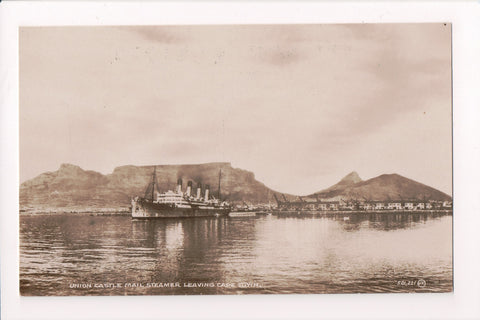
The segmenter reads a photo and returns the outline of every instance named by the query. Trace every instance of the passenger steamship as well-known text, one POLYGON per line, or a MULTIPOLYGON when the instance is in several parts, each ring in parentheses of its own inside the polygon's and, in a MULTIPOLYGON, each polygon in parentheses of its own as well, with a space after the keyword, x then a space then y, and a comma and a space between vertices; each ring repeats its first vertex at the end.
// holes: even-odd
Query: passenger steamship
MULTIPOLYGON (((182 192, 182 179, 178 179, 176 191, 168 191, 162 194, 158 190, 158 185, 156 175, 156 169, 154 169, 152 179, 147 188, 145 193, 145 197, 137 197, 132 200, 132 218, 140 219, 163 218, 205 217, 227 215, 231 210, 230 205, 226 202, 214 198, 210 198, 210 190, 209 185, 205 185, 205 190, 202 197, 202 185, 198 183, 196 191, 196 196, 192 196, 192 181, 189 181, 185 192, 182 192)), ((219 181, 219 198, 220 196, 220 186, 221 172, 220 170, 219 181)))

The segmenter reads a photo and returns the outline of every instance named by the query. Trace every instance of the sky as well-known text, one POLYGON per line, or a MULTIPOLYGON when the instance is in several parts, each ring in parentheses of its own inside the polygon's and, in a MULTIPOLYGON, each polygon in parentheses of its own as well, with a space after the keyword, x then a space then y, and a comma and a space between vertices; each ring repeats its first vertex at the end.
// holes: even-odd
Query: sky
POLYGON ((59 27, 22 27, 19 32, 20 92, 20 181, 24 182, 46 171, 56 171, 63 162, 107 174, 120 165, 184 164, 214 162, 230 162, 233 167, 252 171, 257 179, 276 191, 304 195, 329 187, 354 170, 365 180, 386 173, 396 173, 452 194, 451 82, 451 25, 440 23, 425 24, 270 25, 59 27))

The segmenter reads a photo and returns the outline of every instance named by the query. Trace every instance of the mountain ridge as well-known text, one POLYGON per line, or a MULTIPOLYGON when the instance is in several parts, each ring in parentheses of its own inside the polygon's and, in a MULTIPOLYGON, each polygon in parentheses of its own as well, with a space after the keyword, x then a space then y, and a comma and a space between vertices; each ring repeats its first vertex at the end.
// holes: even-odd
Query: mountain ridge
MULTIPOLYGON (((194 189, 200 181, 203 185, 209 184, 212 195, 217 197, 219 171, 222 170, 221 187, 221 198, 233 202, 267 203, 274 200, 274 194, 281 195, 282 193, 272 190, 256 179, 253 172, 238 168, 233 168, 229 162, 212 162, 200 164, 170 165, 149 165, 141 166, 127 165, 116 167, 109 175, 90 170, 85 170, 78 166, 67 163, 61 164, 57 171, 43 173, 32 179, 23 182, 20 187, 20 207, 127 207, 130 203, 130 199, 134 196, 143 196, 155 166, 161 191, 175 190, 178 176, 183 179, 183 190, 189 180, 194 181, 194 189)), ((372 200, 383 200, 403 198, 411 199, 451 200, 450 196, 438 190, 408 178, 395 174, 385 174, 363 181, 358 174, 353 171, 340 180, 337 184, 305 197, 319 198, 330 200, 349 198, 372 200)), ((299 196, 286 194, 287 200, 293 200, 299 196)))
POLYGON ((32 179, 23 182, 20 187, 20 207, 40 206, 57 207, 90 206, 96 207, 107 206, 113 207, 129 205, 132 196, 142 196, 150 180, 155 166, 161 191, 175 190, 178 176, 183 179, 183 190, 189 180, 194 181, 194 189, 198 183, 210 185, 211 195, 218 197, 218 175, 222 169, 221 186, 221 197, 230 201, 241 201, 245 200, 254 203, 272 200, 274 191, 255 179, 254 173, 243 169, 233 168, 229 162, 212 162, 201 164, 171 165, 151 165, 141 166, 127 165, 116 167, 111 173, 104 175, 96 171, 84 170, 78 166, 71 164, 62 164, 57 171, 43 173, 32 179))
POLYGON ((376 200, 380 201, 393 200, 425 200, 423 199, 448 201, 452 199, 450 195, 419 182, 402 176, 398 174, 395 173, 391 174, 383 174, 373 178, 351 184, 345 184, 341 186, 338 184, 309 196, 313 197, 328 198, 332 199, 347 198, 363 200, 376 200))

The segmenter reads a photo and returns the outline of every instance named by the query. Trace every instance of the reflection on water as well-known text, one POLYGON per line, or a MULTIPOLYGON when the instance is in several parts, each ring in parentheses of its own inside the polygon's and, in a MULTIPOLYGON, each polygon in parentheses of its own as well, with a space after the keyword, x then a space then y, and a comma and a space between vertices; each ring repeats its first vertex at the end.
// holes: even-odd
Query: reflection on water
POLYGON ((121 295, 283 293, 415 292, 443 292, 452 290, 452 215, 432 214, 369 214, 325 217, 309 216, 282 217, 266 216, 235 218, 210 218, 151 220, 132 220, 128 217, 75 216, 69 215, 41 216, 21 216, 20 287, 22 295, 121 295))

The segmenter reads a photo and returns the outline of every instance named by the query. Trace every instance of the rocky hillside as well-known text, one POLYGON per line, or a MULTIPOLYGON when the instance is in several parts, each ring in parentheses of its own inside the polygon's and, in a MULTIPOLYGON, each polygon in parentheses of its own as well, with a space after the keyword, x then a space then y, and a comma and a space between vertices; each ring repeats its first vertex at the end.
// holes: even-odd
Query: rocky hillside
MULTIPOLYGON (((152 176, 153 166, 124 166, 116 168, 112 174, 104 175, 97 172, 84 170, 77 166, 63 163, 57 171, 44 173, 22 184, 20 188, 20 207, 78 207, 82 206, 93 207, 121 207, 129 205, 131 197, 137 195, 143 196, 146 188, 152 176)), ((194 189, 198 182, 211 185, 211 194, 217 196, 219 171, 222 170, 221 183, 221 192, 222 198, 226 198, 230 201, 245 201, 253 203, 263 202, 269 197, 273 200, 273 191, 260 182, 256 180, 252 172, 234 168, 228 163, 209 163, 205 164, 183 165, 162 165, 156 166, 157 178, 161 191, 174 190, 178 176, 183 179, 183 187, 186 188, 188 180, 194 181, 194 189)))
MULTIPOLYGON (((79 207, 100 208, 107 207, 111 208, 128 207, 132 196, 143 196, 153 172, 153 166, 123 166, 116 168, 111 174, 105 175, 97 172, 84 170, 77 166, 63 163, 57 171, 44 173, 22 184, 20 188, 20 208, 66 208, 79 207)), ((174 190, 178 176, 182 178, 184 191, 189 180, 194 181, 194 190, 198 182, 210 185, 212 195, 217 197, 219 171, 222 170, 221 185, 221 197, 231 202, 265 203, 269 201, 274 201, 273 195, 276 193, 280 199, 280 194, 268 188, 262 183, 256 180, 253 173, 245 170, 234 168, 228 163, 209 163, 205 164, 179 165, 156 165, 157 180, 161 191, 174 190)), ((449 195, 428 186, 396 174, 386 174, 364 181, 360 178, 356 172, 352 172, 331 187, 308 196, 313 199, 318 198, 322 199, 395 200, 405 199, 452 200, 449 195)), ((297 196, 285 194, 289 201, 295 200, 297 196)))
POLYGON ((324 199, 337 199, 341 198, 345 199, 372 200, 380 200, 382 201, 408 199, 412 200, 416 199, 421 200, 427 199, 432 200, 450 201, 452 197, 438 190, 423 184, 396 174, 384 174, 366 181, 362 181, 354 171, 334 186, 311 195, 313 197, 317 196, 324 199))

